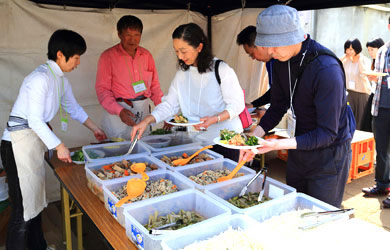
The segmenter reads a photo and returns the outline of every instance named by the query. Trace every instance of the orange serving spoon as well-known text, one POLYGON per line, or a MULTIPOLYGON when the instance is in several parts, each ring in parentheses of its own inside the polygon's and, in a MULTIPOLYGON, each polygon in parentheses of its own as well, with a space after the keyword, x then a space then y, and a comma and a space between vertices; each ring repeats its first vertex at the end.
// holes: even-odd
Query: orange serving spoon
POLYGON ((221 182, 232 179, 234 176, 246 162, 247 161, 244 160, 240 161, 234 169, 229 175, 221 177, 217 179, 217 182, 221 182))
POLYGON ((209 149, 213 147, 212 145, 208 145, 210 146, 206 146, 201 149, 200 149, 194 153, 194 154, 187 158, 183 159, 179 159, 175 160, 171 163, 176 166, 179 165, 183 166, 185 165, 201 152, 207 149, 209 149))
POLYGON ((144 172, 146 168, 146 167, 145 163, 136 163, 131 166, 131 170, 135 172, 139 173, 142 175, 142 179, 138 178, 134 178, 129 180, 127 183, 127 196, 123 198, 118 202, 114 206, 119 207, 131 199, 137 197, 143 193, 146 187, 146 181, 149 180, 149 176, 144 172))

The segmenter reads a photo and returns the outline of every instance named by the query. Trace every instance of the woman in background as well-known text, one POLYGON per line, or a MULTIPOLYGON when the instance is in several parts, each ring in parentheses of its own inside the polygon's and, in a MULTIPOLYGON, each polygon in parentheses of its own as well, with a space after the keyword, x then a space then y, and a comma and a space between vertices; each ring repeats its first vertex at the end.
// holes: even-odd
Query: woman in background
POLYGON ((362 48, 360 41, 356 38, 345 41, 344 48, 345 55, 341 59, 344 66, 346 78, 346 82, 348 93, 347 99, 352 109, 356 122, 356 128, 360 131, 362 128, 362 123, 364 110, 371 92, 371 88, 370 83, 366 75, 362 74, 369 69, 368 62, 368 58, 361 54, 362 48))
MULTIPOLYGON (((372 121, 371 108, 372 102, 376 87, 376 83, 371 83, 371 93, 364 111, 361 130, 369 132, 372 132, 372 121)), ((384 41, 380 38, 374 38, 366 43, 366 46, 369 54, 372 59, 371 70, 375 70, 375 61, 377 53, 380 47, 384 46, 384 41)))

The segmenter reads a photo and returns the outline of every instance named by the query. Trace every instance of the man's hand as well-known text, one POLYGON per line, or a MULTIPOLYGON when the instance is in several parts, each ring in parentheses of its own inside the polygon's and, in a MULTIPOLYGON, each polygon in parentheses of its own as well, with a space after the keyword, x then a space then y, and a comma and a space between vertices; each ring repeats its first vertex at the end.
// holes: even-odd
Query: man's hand
POLYGON ((168 124, 168 123, 164 121, 163 129, 169 131, 170 131, 173 126, 174 125, 168 124))
POLYGON ((72 161, 70 155, 69 149, 62 143, 56 147, 57 153, 57 155, 58 159, 62 161, 67 163, 71 163, 72 161))
POLYGON ((252 134, 255 136, 260 137, 260 138, 264 136, 265 134, 265 132, 261 126, 256 126, 256 127, 252 134))
POLYGON ((125 109, 122 109, 119 115, 120 118, 122 122, 129 126, 134 126, 135 124, 134 120, 132 118, 136 117, 135 116, 132 112, 124 108, 125 109))
POLYGON ((100 141, 107 139, 107 137, 103 130, 102 130, 99 128, 97 128, 97 130, 96 128, 94 132, 93 130, 95 138, 100 141))

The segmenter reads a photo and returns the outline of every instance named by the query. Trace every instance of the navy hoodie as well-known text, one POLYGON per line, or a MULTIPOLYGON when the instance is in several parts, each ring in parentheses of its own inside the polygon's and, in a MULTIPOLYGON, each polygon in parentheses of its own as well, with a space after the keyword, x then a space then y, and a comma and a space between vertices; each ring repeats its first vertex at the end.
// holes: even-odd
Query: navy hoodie
MULTIPOLYGON (((336 59, 327 55, 321 55, 307 65, 301 76, 301 78, 297 83, 293 98, 293 106, 296 117, 296 130, 295 134, 297 143, 297 150, 309 150, 327 147, 333 145, 339 144, 352 138, 349 132, 346 104, 346 94, 343 71, 336 59)), ((259 125, 267 132, 276 126, 280 121, 290 106, 289 73, 288 66, 288 62, 281 62, 277 60, 274 62, 273 77, 273 84, 271 94, 271 105, 264 116, 261 120, 259 125)), ((305 52, 309 55, 316 51, 327 49, 325 47, 313 40, 308 37, 302 44, 301 51, 295 56, 290 59, 291 84, 293 88, 300 66, 301 61, 305 52)))

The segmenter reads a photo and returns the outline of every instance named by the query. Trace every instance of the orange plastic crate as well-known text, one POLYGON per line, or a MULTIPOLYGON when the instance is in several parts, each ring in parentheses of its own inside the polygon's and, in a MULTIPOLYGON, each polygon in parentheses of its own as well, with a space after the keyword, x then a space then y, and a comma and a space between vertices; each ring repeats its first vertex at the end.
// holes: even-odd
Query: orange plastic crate
MULTIPOLYGON (((350 176, 352 180, 368 175, 374 172, 374 163, 375 141, 373 135, 372 137, 367 134, 363 134, 366 135, 361 137, 364 139, 354 139, 351 146, 352 148, 352 156, 350 176)), ((368 133, 371 134, 373 133, 368 133)))
POLYGON ((288 150, 278 150, 278 158, 286 162, 287 162, 288 156, 288 150))

